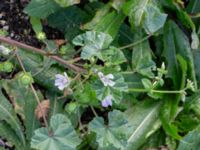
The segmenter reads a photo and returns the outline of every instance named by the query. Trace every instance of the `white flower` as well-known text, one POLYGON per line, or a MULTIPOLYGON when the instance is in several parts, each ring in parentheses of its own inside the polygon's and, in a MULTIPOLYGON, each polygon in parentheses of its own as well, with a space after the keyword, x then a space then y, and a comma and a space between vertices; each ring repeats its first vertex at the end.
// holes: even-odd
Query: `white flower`
POLYGON ((0 53, 4 55, 8 55, 11 51, 11 50, 2 45, 0 45, 0 53))
POLYGON ((113 78, 115 77, 111 74, 105 75, 101 72, 98 72, 98 75, 100 79, 104 85, 105 86, 109 86, 113 87, 115 84, 115 82, 111 80, 115 79, 113 78))
POLYGON ((105 97, 101 103, 102 106, 105 107, 112 106, 112 97, 113 99, 112 95, 109 95, 105 97))
POLYGON ((68 86, 70 83, 70 81, 66 73, 64 71, 64 75, 58 74, 56 74, 55 78, 56 76, 55 82, 55 86, 59 87, 57 88, 61 90, 62 90, 67 87, 68 87, 68 86))

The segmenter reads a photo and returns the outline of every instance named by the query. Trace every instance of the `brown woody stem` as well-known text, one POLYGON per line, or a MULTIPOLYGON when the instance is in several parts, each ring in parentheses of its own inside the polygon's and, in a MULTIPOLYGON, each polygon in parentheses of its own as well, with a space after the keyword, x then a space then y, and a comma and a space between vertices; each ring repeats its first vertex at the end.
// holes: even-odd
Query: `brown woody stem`
POLYGON ((68 61, 65 60, 57 56, 53 55, 49 55, 48 53, 41 49, 33 47, 29 45, 16 41, 6 37, 0 36, 0 41, 11 45, 16 46, 16 47, 25 49, 25 50, 37 53, 50 58, 57 61, 58 62, 63 65, 70 69, 71 69, 76 72, 79 73, 87 72, 82 68, 78 67, 74 65, 68 61))

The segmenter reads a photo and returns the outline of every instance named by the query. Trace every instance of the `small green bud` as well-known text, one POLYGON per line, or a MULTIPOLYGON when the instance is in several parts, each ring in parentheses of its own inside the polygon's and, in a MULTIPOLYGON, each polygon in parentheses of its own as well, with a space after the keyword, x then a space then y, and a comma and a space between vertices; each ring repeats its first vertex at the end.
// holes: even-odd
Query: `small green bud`
POLYGON ((106 65, 104 66, 110 67, 112 65, 110 64, 112 63, 108 62, 104 64, 106 65))
POLYGON ((167 74, 167 70, 166 69, 164 61, 161 66, 161 68, 157 68, 158 74, 161 74, 158 76, 161 76, 167 74))
POLYGON ((20 83, 26 86, 32 84, 33 83, 33 79, 30 73, 24 72, 19 75, 19 79, 20 83))
POLYGON ((84 68, 87 69, 91 66, 90 65, 86 63, 86 64, 83 65, 84 68))
POLYGON ((195 90, 194 84, 191 80, 187 79, 186 89, 189 89, 194 92, 195 90))
POLYGON ((7 61, 3 63, 3 70, 4 72, 8 72, 9 73, 10 71, 11 73, 14 67, 12 63, 8 61, 7 61))
POLYGON ((66 46, 62 46, 59 50, 59 53, 63 55, 66 54, 67 51, 66 46))
POLYGON ((72 102, 68 104, 67 103, 66 110, 68 113, 73 113, 77 108, 78 104, 76 102, 72 102))
POLYGON ((119 66, 117 66, 115 67, 116 71, 121 71, 121 67, 119 66))
POLYGON ((94 57, 90 58, 91 65, 92 64, 96 63, 95 62, 95 58, 94 57))
POLYGON ((41 41, 46 39, 46 34, 44 32, 41 32, 37 33, 37 39, 41 40, 41 41))
POLYGON ((13 68, 14 68, 13 64, 9 61, 5 61, 5 62, 0 63, 0 71, 3 72, 8 72, 6 73, 12 72, 13 68))

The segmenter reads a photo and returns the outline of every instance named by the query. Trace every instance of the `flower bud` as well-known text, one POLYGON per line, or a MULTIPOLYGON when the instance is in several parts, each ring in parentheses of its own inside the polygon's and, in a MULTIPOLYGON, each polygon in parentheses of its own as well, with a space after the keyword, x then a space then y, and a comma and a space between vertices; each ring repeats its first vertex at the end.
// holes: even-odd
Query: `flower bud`
POLYGON ((12 71, 14 67, 12 63, 8 61, 0 63, 0 71, 3 72, 7 72, 8 73, 12 71))
POLYGON ((8 61, 4 62, 3 63, 3 70, 4 72, 8 72, 8 73, 12 71, 14 67, 12 63, 8 61))
POLYGON ((40 32, 37 34, 37 38, 42 41, 43 40, 47 39, 46 38, 46 34, 44 32, 40 32))
POLYGON ((24 72, 19 75, 19 79, 20 83, 26 86, 32 84, 33 83, 33 79, 30 73, 24 72))
POLYGON ((76 102, 72 102, 70 103, 66 106, 66 110, 68 113, 72 113, 76 110, 77 106, 77 103, 76 102))

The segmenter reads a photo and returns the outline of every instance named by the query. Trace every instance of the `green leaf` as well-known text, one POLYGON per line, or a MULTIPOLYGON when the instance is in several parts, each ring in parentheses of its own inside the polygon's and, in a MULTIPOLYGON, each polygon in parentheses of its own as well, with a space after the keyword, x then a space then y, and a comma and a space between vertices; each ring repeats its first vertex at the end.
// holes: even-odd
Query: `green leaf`
POLYGON ((41 32, 42 32, 43 26, 42 28, 42 24, 39 18, 33 17, 31 17, 30 20, 32 27, 35 33, 37 34, 41 32))
POLYGON ((200 91, 196 91, 196 93, 191 96, 186 98, 185 109, 186 111, 190 111, 191 109, 199 118, 200 116, 200 91))
POLYGON ((81 88, 81 87, 78 88, 74 94, 75 99, 80 103, 82 104, 91 105, 98 105, 98 101, 96 97, 96 93, 94 89, 92 88, 91 84, 87 83, 84 85, 85 86, 81 88))
POLYGON ((62 7, 67 7, 75 4, 79 4, 80 2, 80 0, 53 0, 62 7))
POLYGON ((47 18, 48 20, 48 24, 52 27, 56 28, 60 30, 65 34, 65 38, 67 38, 67 40, 71 40, 76 36, 82 33, 80 26, 88 21, 89 18, 90 20, 90 14, 89 16, 86 12, 79 8, 75 6, 72 6, 57 12, 51 15, 47 18))
POLYGON ((146 9, 146 12, 145 13, 143 27, 147 33, 153 33, 157 31, 164 26, 167 16, 167 14, 161 13, 159 9, 159 8, 152 4, 153 5, 149 5, 146 9))
POLYGON ((83 26, 83 29, 94 30, 99 32, 103 32, 112 36, 113 40, 115 38, 119 30, 119 29, 125 18, 125 15, 123 13, 114 11, 109 12, 111 6, 109 5, 111 4, 108 4, 106 5, 98 11, 97 12, 93 19, 89 22, 83 26))
MULTIPOLYGON (((36 118, 34 113, 37 106, 37 102, 33 93, 31 89, 22 85, 18 79, 18 75, 16 75, 16 77, 14 79, 10 80, 6 80, 6 81, 3 85, 3 87, 6 91, 12 98, 13 103, 14 107, 16 113, 21 116, 21 118, 23 121, 26 128, 25 133, 26 131, 26 136, 27 140, 30 140, 32 136, 34 131, 39 125, 39 123, 36 118)), ((43 97, 40 92, 37 92, 37 93, 41 100, 43 100, 43 97)))
MULTIPOLYGON (((150 148, 161 147, 164 145, 165 145, 165 139, 166 137, 163 131, 159 130, 158 131, 152 134, 140 148, 140 150, 146 150, 150 148)), ((172 150, 174 149, 169 149, 172 150)))
POLYGON ((28 5, 24 10, 24 12, 28 14, 30 16, 39 18, 43 19, 47 17, 51 14, 59 10, 60 8, 58 4, 53 0, 31 0, 31 1, 28 5))
POLYGON ((198 128, 194 130, 189 132, 180 142, 178 146, 177 150, 198 150, 200 146, 200 133, 199 128, 198 128))
POLYGON ((181 77, 179 64, 176 58, 177 53, 178 54, 186 60, 187 64, 188 71, 188 75, 187 77, 191 79, 194 82, 195 86, 196 87, 197 87, 196 82, 195 72, 193 58, 188 38, 185 35, 174 22, 170 21, 166 24, 166 25, 164 29, 164 36, 163 38, 164 42, 164 46, 163 55, 165 58, 167 62, 167 68, 168 74, 167 72, 167 77, 171 78, 173 82, 175 88, 180 88, 180 84, 181 80, 180 75, 181 77))
MULTIPOLYGON (((172 110, 174 104, 173 100, 176 99, 172 96, 166 95, 165 97, 164 95, 163 101, 164 99, 164 103, 161 110, 160 116, 161 122, 162 120, 162 125, 166 133, 171 136, 175 139, 181 139, 181 137, 178 133, 178 131, 177 126, 176 126, 173 124, 172 124, 171 111, 173 111, 175 110, 172 110)), ((175 111, 176 112, 177 112, 177 108, 175 111)))
POLYGON ((104 49, 107 49, 108 47, 111 43, 113 39, 112 38, 110 35, 100 32, 93 31, 89 31, 76 37, 72 41, 74 45, 80 46, 84 47, 81 49, 83 49, 81 53, 81 58, 85 59, 89 59, 93 56, 98 56, 96 57, 100 58, 102 57, 100 52, 104 49))
MULTIPOLYGON (((163 96, 164 103, 162 108, 161 111, 160 118, 162 122, 162 125, 167 134, 168 134, 174 138, 175 139, 180 139, 181 137, 178 133, 178 128, 173 123, 174 118, 176 117, 180 110, 179 109, 179 103, 182 95, 181 94, 177 94, 175 95, 167 95, 163 96)), ((187 63, 185 59, 180 55, 177 55, 176 58, 177 59, 181 69, 180 84, 179 82, 180 89, 184 89, 185 85, 186 78, 187 72, 187 63)))
POLYGON ((16 150, 26 150, 25 147, 24 148, 21 142, 19 137, 17 136, 15 131, 13 131, 15 130, 11 128, 11 126, 4 121, 1 121, 0 126, 0 136, 6 139, 7 141, 15 146, 16 150))
POLYGON ((50 123, 51 131, 48 131, 48 129, 43 127, 44 128, 40 128, 35 131, 35 135, 32 137, 31 146, 33 148, 41 150, 56 150, 58 149, 63 150, 61 149, 75 150, 77 146, 78 145, 80 144, 80 140, 77 135, 71 123, 67 117, 61 114, 57 114, 57 115, 52 116, 50 123))
POLYGON ((148 99, 146 102, 138 104, 137 105, 133 107, 128 109, 125 113, 127 118, 130 129, 129 130, 128 141, 127 150, 138 150, 139 147, 145 142, 147 138, 157 130, 160 126, 159 119, 158 121, 159 116, 159 112, 161 105, 161 103, 150 102, 148 99))
MULTIPOLYGON (((150 46, 148 41, 145 41, 137 45, 133 48, 132 57, 132 65, 133 71, 135 71, 141 74, 142 75, 146 76, 150 78, 151 78, 155 75, 152 72, 152 70, 155 66, 155 64, 153 60, 152 59, 150 46)), ((143 36, 142 32, 140 32, 136 35, 135 40, 135 41, 139 40, 143 38, 143 36)))
POLYGON ((198 49, 197 51, 193 51, 194 62, 195 66, 195 70, 196 76, 198 87, 200 87, 200 52, 198 49))
POLYGON ((193 49, 198 49, 199 47, 199 38, 196 32, 194 31, 193 31, 191 36, 192 40, 191 47, 193 49))
POLYGON ((80 26, 88 21, 89 18, 90 20, 90 14, 89 16, 86 12, 79 8, 75 6, 70 6, 72 7, 66 7, 68 8, 59 11, 51 15, 47 18, 48 20, 48 24, 52 27, 56 28, 63 32, 65 34, 65 38, 67 38, 67 40, 71 40, 76 36, 82 33, 80 26))
POLYGON ((102 58, 104 62, 107 62, 112 64, 113 65, 118 65, 127 61, 125 56, 124 55, 122 51, 115 47, 111 47, 107 50, 103 50, 102 53, 102 58))
POLYGON ((127 138, 126 134, 128 133, 127 126, 127 122, 122 112, 115 110, 111 112, 108 115, 109 122, 108 125, 105 125, 102 117, 97 117, 92 120, 89 124, 89 130, 95 132, 96 134, 96 139, 99 145, 99 148, 105 148, 111 145, 115 147, 120 149, 124 149, 127 143, 126 138, 127 140, 127 138))
POLYGON ((187 11, 193 14, 194 13, 199 13, 200 11, 200 1, 198 0, 194 0, 190 1, 187 7, 187 11))
POLYGON ((120 11, 122 9, 123 5, 126 1, 124 0, 113 0, 111 4, 113 8, 114 8, 118 11, 120 11))
POLYGON ((141 26, 145 29, 147 33, 153 33, 157 31, 161 28, 162 28, 166 20, 167 16, 167 15, 161 12, 157 6, 157 4, 152 2, 151 0, 133 0, 125 3, 124 8, 125 13, 129 16, 129 20, 131 24, 133 27, 137 27, 141 26))
POLYGON ((20 125, 20 123, 15 112, 14 111, 12 105, 6 98, 3 94, 2 91, 2 82, 0 82, 0 120, 3 120, 7 122, 16 133, 16 134, 19 138, 22 144, 23 147, 24 145, 25 147, 26 143, 23 131, 20 125))
POLYGON ((152 90, 153 86, 150 80, 145 78, 143 78, 142 81, 142 83, 146 90, 150 90, 148 91, 152 90))

